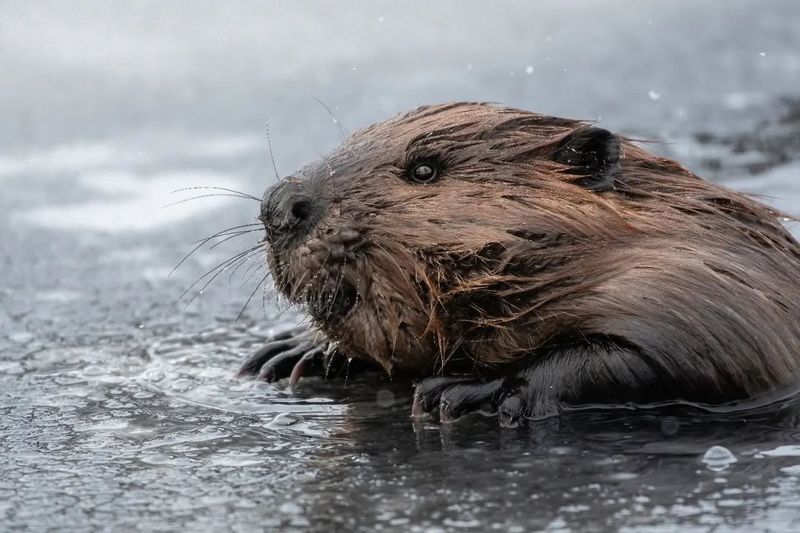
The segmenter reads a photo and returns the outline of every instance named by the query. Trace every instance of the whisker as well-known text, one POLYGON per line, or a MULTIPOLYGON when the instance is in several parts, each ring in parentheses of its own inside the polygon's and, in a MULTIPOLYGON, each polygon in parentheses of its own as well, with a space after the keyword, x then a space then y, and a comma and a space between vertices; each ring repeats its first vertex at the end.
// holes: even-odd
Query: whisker
POLYGON ((254 198, 237 194, 225 193, 214 193, 212 194, 207 194, 195 196, 177 201, 166 204, 161 208, 166 208, 175 206, 184 203, 204 198, 213 197, 230 197, 251 200, 254 198))
POLYGON ((215 266, 189 286, 179 298, 179 300, 183 298, 196 286, 204 279, 213 274, 213 275, 193 297, 188 301, 187 306, 193 302, 210 284, 215 279, 228 268, 227 267, 243 257, 261 250, 261 245, 258 245, 239 253, 215 266))
MULTIPOLYGON (((232 271, 228 277, 229 283, 232 282, 232 279, 236 272, 243 266, 248 263, 249 260, 253 258, 256 254, 252 254, 245 257, 238 261, 235 267, 233 267, 232 271)), ((253 266, 251 263, 244 275, 247 276, 248 273, 253 266)), ((261 262, 255 263, 255 267, 263 266, 261 262)))
POLYGON ((244 231, 256 231, 261 228, 255 228, 254 226, 262 227, 264 225, 260 223, 253 223, 251 224, 246 224, 232 227, 218 232, 210 236, 190 242, 190 244, 196 244, 223 237, 236 233, 238 234, 241 230, 241 228, 252 228, 244 231))
MULTIPOLYGON (((232 239, 248 234, 262 231, 259 229, 252 229, 248 230, 243 230, 226 236, 221 240, 209 247, 210 250, 215 248, 224 243, 232 239)), ((259 241, 259 244, 263 244, 264 241, 259 241)))
MULTIPOLYGON (((250 263, 247 267, 242 276, 244 280, 242 285, 245 285, 249 283, 255 275, 259 274, 262 269, 264 265, 260 261, 255 263, 250 263)), ((232 282, 232 278, 233 276, 239 268, 248 263, 246 261, 239 264, 233 271, 229 277, 229 283, 232 282)))
POLYGON ((222 230, 210 236, 191 243, 197 245, 178 262, 169 273, 170 276, 192 255, 205 244, 211 240, 229 234, 226 233, 237 229, 255 225, 259 226, 262 224, 256 223, 252 224, 248 224, 236 226, 222 230))
POLYGON ((268 120, 265 120, 268 147, 268 151, 270 159, 272 165, 276 180, 280 181, 280 175, 276 165, 272 146, 268 120))
POLYGON ((337 194, 336 185, 336 181, 334 178, 335 172, 328 157, 324 154, 318 152, 319 156, 327 166, 328 170, 327 182, 331 184, 333 196, 332 201, 337 202, 340 198, 337 194))
POLYGON ((236 317, 235 321, 239 320, 255 294, 261 286, 268 278, 270 274, 266 273, 261 279, 246 301, 244 305, 236 317))
POLYGON ((317 103, 323 107, 332 118, 334 123, 341 138, 343 139, 350 135, 349 133, 342 123, 338 119, 335 114, 328 105, 323 102, 322 100, 312 93, 308 93, 317 103))
POLYGON ((189 187, 181 188, 171 191, 171 195, 176 193, 193 190, 218 190, 236 194, 240 195, 259 202, 261 201, 261 199, 247 193, 240 191, 224 187, 214 186, 195 186, 189 187))

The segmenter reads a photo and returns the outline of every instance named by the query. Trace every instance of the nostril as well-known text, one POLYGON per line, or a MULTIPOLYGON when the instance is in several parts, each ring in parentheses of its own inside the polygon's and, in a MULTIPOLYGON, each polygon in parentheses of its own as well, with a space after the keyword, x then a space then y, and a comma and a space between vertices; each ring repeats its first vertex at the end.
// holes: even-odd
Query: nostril
POLYGON ((293 203, 290 210, 291 216, 294 222, 304 222, 310 219, 312 214, 312 205, 310 201, 306 200, 298 200, 293 203))

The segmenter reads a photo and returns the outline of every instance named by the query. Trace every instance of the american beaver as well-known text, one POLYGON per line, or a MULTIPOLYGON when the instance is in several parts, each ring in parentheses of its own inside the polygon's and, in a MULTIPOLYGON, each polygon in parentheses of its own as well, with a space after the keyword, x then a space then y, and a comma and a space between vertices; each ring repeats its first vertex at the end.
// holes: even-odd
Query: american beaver
POLYGON ((325 368, 336 355, 375 362, 391 375, 416 377, 414 414, 438 410, 443 421, 485 405, 500 413, 502 424, 555 413, 565 404, 628 402, 639 404, 668 400, 719 403, 753 397, 789 383, 800 364, 800 246, 780 222, 784 215, 741 194, 699 178, 674 161, 657 156, 604 129, 583 122, 479 103, 455 103, 422 107, 357 132, 332 153, 307 166, 265 192, 260 217, 266 228, 268 262, 278 291, 306 308, 315 327, 292 331, 253 354, 240 371, 269 381, 292 375, 292 383, 322 360, 325 368))

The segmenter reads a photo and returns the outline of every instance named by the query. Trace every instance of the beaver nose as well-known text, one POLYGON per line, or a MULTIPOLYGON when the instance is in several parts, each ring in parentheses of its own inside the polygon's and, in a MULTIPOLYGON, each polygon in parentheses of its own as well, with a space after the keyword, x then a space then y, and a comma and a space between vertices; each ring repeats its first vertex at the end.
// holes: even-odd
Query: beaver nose
POLYGON ((312 195, 308 193, 304 180, 287 178, 266 191, 262 199, 260 220, 265 224, 268 240, 274 243, 280 240, 289 242, 307 235, 313 228, 319 218, 318 214, 319 208, 312 195))

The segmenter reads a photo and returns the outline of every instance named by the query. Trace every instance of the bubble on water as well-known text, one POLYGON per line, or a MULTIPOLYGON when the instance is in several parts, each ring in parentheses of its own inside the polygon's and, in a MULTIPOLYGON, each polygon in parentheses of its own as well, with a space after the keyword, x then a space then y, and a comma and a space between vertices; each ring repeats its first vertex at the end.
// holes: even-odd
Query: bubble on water
POLYGON ((386 389, 382 389, 377 392, 376 397, 376 402, 380 407, 387 408, 392 406, 395 401, 395 397, 392 391, 386 389))
POLYGON ((377 18, 378 22, 384 22, 385 18, 386 17, 380 16, 377 18))
POLYGON ((529 75, 533 74, 534 70, 534 67, 530 65, 529 65, 525 67, 525 72, 528 76, 529 75))
POLYGON ((766 52, 761 52, 759 54, 761 57, 765 57, 766 56, 766 52))
POLYGON ((171 388, 172 391, 183 393, 191 390, 193 386, 193 382, 189 379, 183 378, 184 379, 179 379, 172 383, 171 388))
POLYGON ((677 434, 680 429, 680 421, 672 417, 668 417, 661 421, 661 431, 663 435, 668 436, 673 436, 677 434))
POLYGON ((275 427, 287 427, 296 424, 299 419, 287 413, 280 413, 271 420, 268 425, 275 427))
POLYGON ((708 449, 701 460, 709 470, 716 471, 720 471, 724 470, 734 463, 738 462, 738 460, 730 450, 723 446, 715 445, 708 449))
POLYGON ((648 91, 648 96, 651 100, 656 101, 660 99, 661 95, 660 93, 652 89, 648 91))

